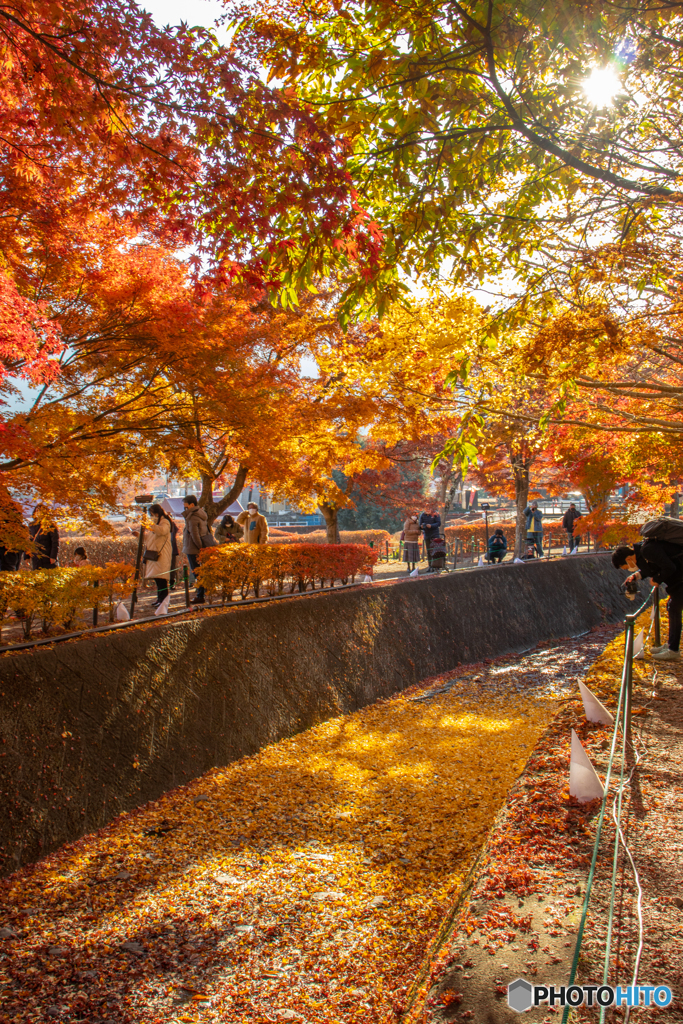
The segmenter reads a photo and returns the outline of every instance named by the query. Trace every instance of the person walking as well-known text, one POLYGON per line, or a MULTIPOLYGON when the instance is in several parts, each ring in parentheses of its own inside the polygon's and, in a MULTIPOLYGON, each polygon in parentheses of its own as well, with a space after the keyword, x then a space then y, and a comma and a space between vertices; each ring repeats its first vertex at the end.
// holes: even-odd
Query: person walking
POLYGON ((215 538, 219 545, 222 545, 239 542, 242 538, 244 534, 244 530, 235 520, 232 515, 227 514, 221 520, 219 524, 215 527, 214 534, 215 538))
POLYGON ((145 566, 144 579, 154 579, 157 590, 157 598, 152 607, 158 608, 168 596, 170 575, 172 566, 172 553, 173 523, 169 516, 165 513, 160 505, 155 503, 150 506, 149 510, 151 521, 146 530, 143 560, 145 566))
POLYGON ((268 541, 268 524, 266 519, 263 515, 259 513, 258 506, 255 502, 249 502, 246 510, 237 517, 236 524, 242 528, 243 532, 243 542, 250 544, 266 544, 268 541))
POLYGON ((50 521, 49 513, 45 505, 39 504, 34 508, 32 520, 29 525, 29 536, 36 546, 38 550, 31 554, 26 554, 26 559, 30 558, 33 570, 55 568, 57 564, 59 545, 59 534, 56 525, 50 521))
POLYGON ((421 513, 418 521, 420 529, 424 536, 428 562, 428 571, 432 570, 432 564, 431 547, 432 543, 440 534, 441 518, 436 507, 432 506, 429 510, 421 513))
POLYGON ((408 566, 408 574, 415 569, 420 556, 420 541, 421 531, 419 523, 419 516, 417 512, 413 512, 404 522, 402 537, 404 544, 404 560, 408 566))
POLYGON ((652 648, 653 659, 659 661, 680 661, 680 646, 683 618, 683 546, 669 542, 648 539, 632 546, 624 545, 617 547, 612 556, 612 563, 616 569, 630 570, 631 574, 626 582, 651 578, 654 585, 665 585, 668 595, 667 607, 668 619, 668 644, 652 648))
POLYGON ((538 508, 537 502, 533 501, 532 504, 525 509, 527 537, 528 542, 533 545, 539 557, 543 557, 542 539, 543 535, 542 513, 538 508))
POLYGON ((568 539, 569 553, 571 554, 576 546, 578 549, 579 538, 574 536, 574 530, 576 522, 582 517, 580 513, 576 508, 576 504, 571 502, 568 510, 563 514, 562 525, 567 533, 568 539))
MULTIPOLYGON (((183 535, 183 552, 186 556, 192 571, 195 575, 198 564, 198 556, 205 546, 211 546, 215 543, 208 527, 208 518, 205 510, 199 506, 195 495, 188 495, 183 498, 184 509, 182 513, 185 523, 183 535)), ((191 604, 205 604, 205 599, 204 587, 197 586, 191 604)))
POLYGON ((490 538, 488 543, 487 556, 487 561, 492 564, 502 562, 507 552, 507 540, 502 530, 499 527, 490 538))

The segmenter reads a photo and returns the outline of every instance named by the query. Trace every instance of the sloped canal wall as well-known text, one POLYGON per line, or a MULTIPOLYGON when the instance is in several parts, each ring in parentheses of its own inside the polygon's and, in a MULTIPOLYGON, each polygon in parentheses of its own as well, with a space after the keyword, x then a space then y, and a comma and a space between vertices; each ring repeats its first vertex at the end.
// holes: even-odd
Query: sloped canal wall
POLYGON ((0 871, 6 873, 195 777, 329 718, 352 711, 456 665, 528 648, 539 641, 579 633, 602 621, 615 621, 631 608, 619 591, 623 576, 612 568, 608 554, 518 565, 511 564, 448 575, 332 591, 99 634, 45 648, 6 654, 0 660, 0 871))

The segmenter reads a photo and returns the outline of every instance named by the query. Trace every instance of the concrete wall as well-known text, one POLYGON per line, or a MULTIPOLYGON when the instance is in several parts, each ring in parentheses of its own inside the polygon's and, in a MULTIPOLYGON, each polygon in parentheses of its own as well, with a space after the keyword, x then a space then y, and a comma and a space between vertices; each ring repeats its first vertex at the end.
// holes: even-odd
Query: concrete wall
POLYGON ((99 827, 117 815, 205 772, 335 715, 361 707, 455 665, 530 647, 537 641, 581 632, 606 618, 614 621, 631 608, 618 590, 622 579, 604 555, 490 568, 464 573, 337 591, 129 629, 0 658, 0 870, 6 872, 99 827))

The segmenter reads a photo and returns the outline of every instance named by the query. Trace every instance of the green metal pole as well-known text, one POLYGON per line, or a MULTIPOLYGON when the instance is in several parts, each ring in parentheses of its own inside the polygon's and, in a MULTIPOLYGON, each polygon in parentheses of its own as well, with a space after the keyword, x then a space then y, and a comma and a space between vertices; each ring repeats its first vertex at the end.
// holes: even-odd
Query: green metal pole
POLYGON ((627 752, 631 755, 633 749, 632 745, 631 724, 633 661, 634 633, 635 617, 626 616, 625 654, 626 678, 624 709, 624 725, 625 739, 627 752))

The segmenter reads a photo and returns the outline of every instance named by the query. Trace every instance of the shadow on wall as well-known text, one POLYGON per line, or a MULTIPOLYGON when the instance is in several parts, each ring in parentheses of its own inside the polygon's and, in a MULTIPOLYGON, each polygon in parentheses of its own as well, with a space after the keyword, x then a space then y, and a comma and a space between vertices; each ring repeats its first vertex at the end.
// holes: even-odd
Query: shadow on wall
MULTIPOLYGON (((297 962, 296 974, 278 981, 310 998, 310 977, 305 977, 305 960, 316 974, 329 956, 340 996, 369 981, 389 1004, 377 1007, 376 1020, 390 1015, 393 979, 421 961, 426 945, 442 917, 444 894, 456 890, 547 719, 547 702, 532 695, 523 704, 489 697, 486 708, 476 711, 453 691, 429 704, 396 698, 389 709, 384 702, 263 750, 258 756, 208 773, 196 784, 168 795, 152 807, 125 817, 61 856, 59 866, 42 864, 16 887, 28 903, 41 888, 46 890, 24 946, 14 946, 23 971, 44 965, 54 938, 90 934, 86 945, 78 939, 63 950, 61 998, 85 1017, 116 990, 137 1020, 157 1017, 150 1002, 161 985, 167 996, 186 985, 201 954, 202 991, 216 992, 225 981, 228 957, 232 992, 247 991, 259 961, 268 967, 297 962), (111 933, 139 946, 129 989, 121 971, 127 957, 111 933), (92 915, 98 918, 98 934, 91 930, 92 915), (91 972, 84 987, 80 971, 91 972)), ((19 1007, 26 993, 18 987, 6 992, 8 1020, 19 1007)), ((50 1002, 42 970, 30 995, 37 1004, 40 983, 50 1002)), ((266 1004, 269 997, 261 987, 256 997, 266 1004)))
POLYGON ((491 568, 359 589, 328 591, 285 602, 247 607, 93 637, 63 645, 5 656, 0 662, 1 731, 5 756, 0 761, 0 785, 3 803, 0 830, 5 873, 187 781, 327 719, 364 706, 456 665, 528 648, 540 640, 582 632, 606 618, 612 622, 629 610, 620 590, 622 579, 605 554, 491 568))

